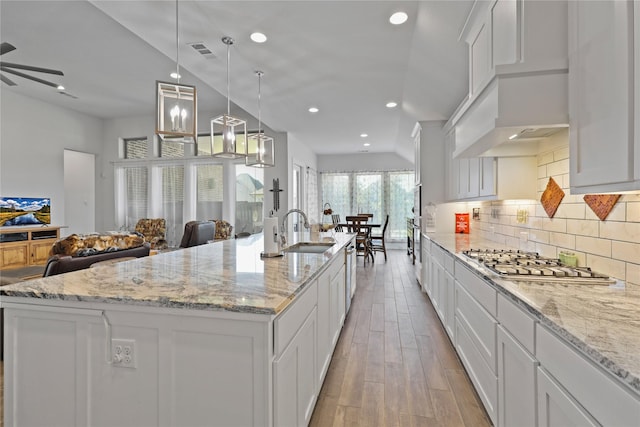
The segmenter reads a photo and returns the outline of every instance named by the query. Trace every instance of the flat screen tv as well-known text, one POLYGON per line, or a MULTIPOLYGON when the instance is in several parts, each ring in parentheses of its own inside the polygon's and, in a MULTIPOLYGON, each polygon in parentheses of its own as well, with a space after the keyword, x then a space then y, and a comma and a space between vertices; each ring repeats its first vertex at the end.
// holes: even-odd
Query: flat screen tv
POLYGON ((8 197, 0 197, 0 226, 15 226, 42 225, 51 223, 50 208, 50 198, 44 198, 8 197))

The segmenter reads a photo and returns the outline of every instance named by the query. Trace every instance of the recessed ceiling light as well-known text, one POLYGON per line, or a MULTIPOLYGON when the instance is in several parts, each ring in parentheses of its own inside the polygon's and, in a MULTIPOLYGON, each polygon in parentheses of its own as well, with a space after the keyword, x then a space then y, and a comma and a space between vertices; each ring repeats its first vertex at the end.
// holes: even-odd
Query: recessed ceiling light
POLYGON ((365 143, 363 145, 366 147, 368 147, 372 144, 368 143, 365 143))
POLYGON ((170 75, 171 78, 176 79, 181 78, 181 74, 180 76, 177 72, 172 72, 170 75))
POLYGON ((364 138, 368 137, 368 134, 364 133, 363 133, 359 135, 361 136, 360 137, 364 138))
POLYGON ((251 40, 257 43, 262 43, 266 42, 267 38, 265 34, 259 32, 255 32, 250 35, 251 40))
POLYGON ((390 103, 389 101, 386 105, 387 108, 395 108, 397 105, 397 103, 392 101, 390 103))
POLYGON ((320 111, 319 110, 317 107, 311 107, 307 110, 312 113, 316 113, 320 111))
POLYGON ((515 139, 518 135, 517 133, 515 134, 514 134, 508 137, 509 140, 511 140, 515 139))
POLYGON ((61 91, 65 90, 65 87, 62 85, 58 85, 57 88, 57 90, 61 91))
POLYGON ((392 14, 390 18, 389 17, 389 22, 395 25, 399 25, 402 24, 407 21, 408 17, 408 15, 404 12, 397 12, 393 14, 392 14))

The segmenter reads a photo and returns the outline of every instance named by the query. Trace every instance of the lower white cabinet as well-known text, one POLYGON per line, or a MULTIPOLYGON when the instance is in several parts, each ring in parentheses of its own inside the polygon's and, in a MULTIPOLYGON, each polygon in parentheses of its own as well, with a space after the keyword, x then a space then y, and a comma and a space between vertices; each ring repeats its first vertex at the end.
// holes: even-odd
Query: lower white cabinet
POLYGON ((539 427, 579 427, 600 426, 565 389, 553 379, 544 369, 539 367, 537 370, 538 404, 538 411, 539 427))
POLYGON ((502 427, 519 426, 537 426, 536 389, 536 369, 539 364, 535 358, 513 337, 499 324, 497 333, 498 343, 498 370, 497 374, 498 380, 498 426, 502 427))
POLYGON ((498 402, 497 397, 497 377, 480 354, 471 337, 473 332, 468 330, 464 324, 456 317, 456 330, 455 334, 456 340, 456 350, 483 404, 493 424, 497 425, 497 406, 498 402))
POLYGON ((317 397, 317 386, 315 373, 316 357, 316 342, 317 312, 315 306, 287 347, 274 363, 274 426, 303 426, 309 423, 317 397))

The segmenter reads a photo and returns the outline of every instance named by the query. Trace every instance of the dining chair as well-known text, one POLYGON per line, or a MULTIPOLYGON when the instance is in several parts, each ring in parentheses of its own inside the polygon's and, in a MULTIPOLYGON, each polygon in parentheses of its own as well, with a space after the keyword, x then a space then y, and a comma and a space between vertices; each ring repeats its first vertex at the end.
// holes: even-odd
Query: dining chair
POLYGON ((359 215, 355 216, 346 216, 347 231, 356 233, 356 256, 365 256, 364 260, 366 262, 370 254, 373 262, 373 256, 369 247, 369 228, 362 226, 367 223, 368 217, 359 215))
POLYGON ((343 231, 342 226, 338 225, 340 224, 340 215, 338 214, 333 214, 331 215, 332 219, 332 222, 334 226, 334 230, 338 232, 339 232, 343 231))
POLYGON ((387 228, 389 221, 389 216, 387 213, 385 222, 382 230, 382 234, 375 234, 372 232, 369 236, 369 244, 372 255, 375 255, 375 252, 381 251, 384 253, 385 261, 387 260, 387 257, 385 241, 385 236, 387 228))

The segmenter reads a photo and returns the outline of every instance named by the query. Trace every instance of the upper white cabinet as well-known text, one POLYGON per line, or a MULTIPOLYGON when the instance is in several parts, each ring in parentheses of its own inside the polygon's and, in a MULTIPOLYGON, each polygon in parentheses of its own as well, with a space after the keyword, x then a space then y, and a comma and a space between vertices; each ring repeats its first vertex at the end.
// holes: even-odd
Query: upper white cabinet
POLYGON ((412 138, 414 139, 414 169, 415 185, 421 185, 421 154, 420 156, 421 148, 421 127, 419 123, 415 124, 412 134, 412 138))
POLYGON ((567 78, 568 74, 567 35, 567 1, 556 1, 495 0, 475 2, 460 36, 469 46, 469 94, 447 123, 446 130, 453 129, 456 135, 456 145, 453 156, 467 158, 476 157, 509 141, 509 136, 533 129, 550 129, 568 126, 567 78))
POLYGON ((633 1, 591 1, 587 2, 569 2, 569 58, 570 64, 569 85, 570 137, 570 181, 572 194, 632 190, 640 188, 640 119, 638 115, 639 108, 640 64, 640 13, 633 1))

